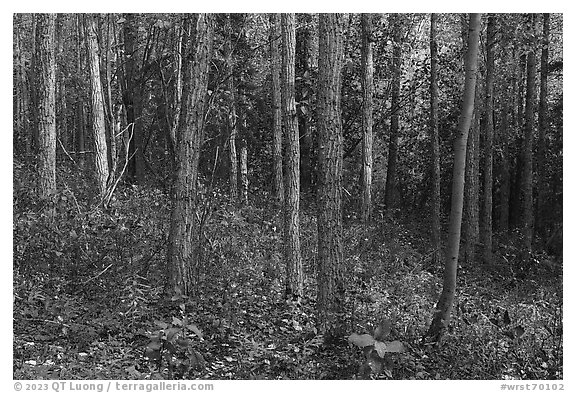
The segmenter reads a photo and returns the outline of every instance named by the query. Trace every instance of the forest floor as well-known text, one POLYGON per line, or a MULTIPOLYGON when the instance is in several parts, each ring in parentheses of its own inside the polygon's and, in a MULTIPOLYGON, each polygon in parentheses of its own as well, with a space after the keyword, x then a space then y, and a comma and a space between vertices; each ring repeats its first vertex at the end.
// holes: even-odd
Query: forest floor
POLYGON ((562 272, 546 254, 535 254, 533 268, 522 270, 515 268, 521 242, 512 235, 498 238, 492 266, 466 264, 459 269, 456 303, 451 326, 440 346, 421 342, 441 289, 442 267, 432 265, 426 222, 419 218, 376 212, 376 224, 366 229, 353 217, 345 217, 344 236, 347 294, 347 322, 351 332, 371 334, 382 319, 392 322, 389 338, 403 343, 405 352, 386 354, 380 365, 368 364, 362 350, 345 340, 326 343, 315 329, 315 300, 316 224, 313 206, 306 202, 301 213, 301 245, 305 274, 305 298, 298 304, 283 298, 280 218, 265 195, 253 199, 249 207, 234 207, 225 202, 226 196, 215 191, 201 201, 208 218, 203 229, 200 277, 196 296, 166 298, 164 287, 166 266, 165 255, 169 218, 169 200, 165 193, 149 187, 126 186, 119 190, 110 210, 89 209, 86 182, 67 173, 59 174, 59 184, 63 185, 52 201, 56 219, 52 220, 33 200, 33 174, 23 163, 14 163, 13 259, 13 378, 18 379, 457 379, 559 379, 563 377, 562 272))

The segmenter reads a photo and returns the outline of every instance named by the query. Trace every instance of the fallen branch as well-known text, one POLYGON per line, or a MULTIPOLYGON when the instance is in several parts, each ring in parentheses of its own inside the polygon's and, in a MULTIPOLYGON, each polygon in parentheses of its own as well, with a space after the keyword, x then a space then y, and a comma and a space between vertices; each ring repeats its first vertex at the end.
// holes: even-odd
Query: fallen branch
POLYGON ((111 264, 106 267, 105 269, 95 276, 81 283, 84 285, 90 282, 99 277, 107 271, 113 264, 112 262, 111 264))

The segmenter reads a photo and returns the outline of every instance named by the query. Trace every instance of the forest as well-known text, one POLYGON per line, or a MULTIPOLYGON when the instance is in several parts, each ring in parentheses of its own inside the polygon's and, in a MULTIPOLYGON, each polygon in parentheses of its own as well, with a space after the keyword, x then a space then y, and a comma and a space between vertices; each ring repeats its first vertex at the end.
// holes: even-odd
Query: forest
POLYGON ((21 14, 13 14, 13 281, 13 378, 21 380, 117 379, 128 380, 352 380, 563 380, 563 14, 474 14, 293 14, 218 13, 192 14, 21 14))

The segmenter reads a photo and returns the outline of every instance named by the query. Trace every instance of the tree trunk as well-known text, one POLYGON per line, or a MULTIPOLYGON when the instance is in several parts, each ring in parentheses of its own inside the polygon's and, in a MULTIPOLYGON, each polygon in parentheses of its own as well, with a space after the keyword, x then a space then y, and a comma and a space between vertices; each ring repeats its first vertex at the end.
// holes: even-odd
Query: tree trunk
MULTIPOLYGON (((524 157, 523 164, 522 182, 523 204, 523 232, 524 238, 523 259, 524 263, 528 263, 532 249, 533 227, 534 222, 533 205, 533 169, 532 154, 534 134, 534 108, 535 88, 536 78, 535 73, 536 69, 535 52, 533 47, 529 47, 527 55, 526 101, 525 104, 524 138, 523 153, 524 157)), ((533 32, 535 25, 535 14, 529 15, 531 28, 533 32)))
POLYGON ((431 56, 430 71, 430 131, 432 158, 432 211, 431 226, 433 254, 433 262, 434 266, 439 266, 441 258, 441 238, 440 215, 440 157, 439 142, 438 119, 438 89, 437 74, 438 60, 436 36, 437 20, 437 14, 432 13, 430 19, 430 52, 431 56))
MULTIPOLYGON (((470 264, 475 262, 476 247, 479 241, 479 195, 480 181, 479 177, 480 157, 480 111, 476 107, 473 113, 472 125, 470 131, 470 135, 468 139, 467 156, 467 163, 465 172, 466 208, 466 232, 465 255, 465 261, 470 264)), ((476 93, 477 95, 480 89, 478 87, 476 93)))
POLYGON ((30 69, 28 78, 29 82, 30 103, 31 127, 30 138, 31 152, 34 154, 38 152, 39 144, 39 132, 38 127, 39 121, 39 95, 37 83, 39 70, 38 71, 37 56, 38 26, 36 14, 32 14, 32 46, 31 50, 32 56, 30 69))
POLYGON ((395 207, 397 192, 397 167, 399 124, 399 100, 401 76, 401 68, 402 62, 401 55, 402 45, 401 41, 402 33, 402 22, 400 14, 393 14, 393 39, 392 70, 391 107, 392 114, 391 115, 389 148, 386 183, 385 196, 385 205, 387 209, 395 207))
POLYGON ((372 154, 373 144, 373 77, 374 70, 373 61, 373 49, 372 14, 362 14, 361 22, 362 26, 362 61, 363 73, 362 78, 363 96, 362 119, 363 128, 362 151, 363 164, 362 169, 362 220, 367 225, 371 218, 372 208, 372 170, 373 158, 372 154))
POLYGON ((514 165, 511 169, 512 179, 511 184, 510 209, 509 213, 510 223, 513 227, 521 226, 522 220, 522 192, 521 188, 523 167, 523 158, 522 150, 523 138, 516 135, 522 135, 522 121, 524 110, 525 87, 526 65, 526 54, 521 52, 524 50, 523 45, 518 45, 515 49, 515 58, 518 56, 518 63, 514 70, 513 76, 519 75, 514 78, 514 82, 513 89, 515 93, 513 104, 513 121, 514 137, 512 141, 514 148, 518 153, 515 160, 514 165), (518 55, 518 51, 523 54, 518 55))
POLYGON ((299 207, 300 191, 300 155, 298 121, 296 110, 295 97, 295 14, 285 12, 281 17, 282 45, 282 71, 281 75, 282 91, 282 114, 286 138, 286 166, 285 189, 284 224, 284 257, 286 265, 286 295, 287 299, 299 300, 303 295, 303 272, 300 248, 299 207))
MULTIPOLYGON (((84 163, 85 145, 85 132, 84 109, 84 103, 81 95, 79 95, 76 105, 76 149, 79 165, 82 167, 84 163)), ((81 15, 77 15, 76 21, 77 39, 77 46, 76 69, 77 75, 82 76, 82 38, 81 15)))
POLYGON ((110 174, 110 178, 114 180, 116 168, 116 144, 115 131, 117 114, 114 107, 115 107, 112 93, 112 81, 111 58, 114 53, 111 48, 112 47, 111 42, 114 36, 114 29, 111 33, 111 20, 112 16, 109 13, 106 17, 106 31, 102 30, 106 37, 105 59, 103 59, 105 70, 105 89, 106 105, 108 117, 107 124, 107 133, 108 161, 110 174))
POLYGON ((502 160, 501 173, 502 178, 501 182, 500 205, 500 230, 507 232, 509 229, 509 215, 510 193, 511 184, 510 167, 510 161, 509 138, 512 133, 510 131, 510 104, 506 99, 503 104, 502 114, 501 129, 502 160))
POLYGON ((468 42, 465 60, 465 80, 462 111, 459 121, 457 137, 454 146, 454 160, 452 190, 451 208, 443 285, 443 289, 436 307, 431 325, 426 335, 438 343, 450 322, 455 294, 462 216, 464 193, 464 183, 466 160, 467 139, 474 111, 474 103, 476 84, 480 24, 481 14, 470 14, 468 42))
POLYGON ((14 66, 13 83, 14 88, 13 101, 13 105, 14 111, 13 115, 14 125, 14 148, 16 152, 18 146, 19 148, 20 143, 16 144, 16 140, 24 142, 25 152, 27 155, 26 147, 28 144, 26 140, 28 139, 25 131, 26 129, 24 120, 25 94, 24 73, 22 50, 22 39, 21 35, 22 25, 22 14, 14 14, 13 19, 14 42, 13 57, 14 66))
POLYGON ((298 121, 300 137, 301 159, 301 185, 305 190, 309 190, 313 180, 313 143, 311 121, 312 91, 311 86, 311 57, 313 37, 312 18, 312 14, 298 14, 300 21, 296 36, 297 71, 298 75, 296 86, 296 97, 299 104, 298 121))
POLYGON ((489 14, 487 20, 486 60, 486 77, 485 81, 486 85, 485 108, 485 125, 484 133, 485 137, 484 154, 484 193, 482 238, 483 250, 483 259, 485 263, 490 264, 492 257, 492 200, 493 178, 493 145, 494 123, 493 115, 494 107, 494 67, 495 25, 495 15, 489 14))
POLYGON ((140 76, 137 64, 137 54, 138 48, 137 44, 138 34, 135 15, 129 13, 124 15, 124 27, 123 31, 124 39, 124 77, 126 85, 123 92, 123 100, 126 110, 127 120, 129 128, 129 152, 128 177, 133 182, 139 181, 143 175, 142 170, 143 160, 141 148, 142 131, 140 118, 141 112, 142 89, 139 80, 140 76))
POLYGON ((248 153, 246 137, 242 137, 240 141, 240 168, 241 198, 241 202, 244 206, 248 206, 248 189, 249 185, 248 174, 248 153))
POLYGON ((343 334, 345 326, 342 316, 345 309, 345 290, 343 272, 342 211, 343 140, 341 114, 341 76, 343 61, 343 32, 344 16, 340 14, 320 14, 319 19, 319 61, 318 92, 318 181, 317 205, 318 245, 318 297, 317 302, 319 331, 327 337, 337 337, 343 334))
POLYGON ((192 294, 198 281, 199 225, 196 214, 198 166, 203 136, 204 118, 206 109, 208 78, 213 36, 213 14, 199 14, 186 17, 185 25, 193 25, 194 34, 184 46, 185 60, 183 67, 183 105, 178 125, 177 144, 176 176, 172 198, 172 207, 168 251, 168 287, 170 291, 186 294, 192 294))
POLYGON ((537 210, 536 208, 537 227, 541 233, 544 233, 545 225, 544 218, 544 214, 546 182, 546 152, 547 150, 546 135, 548 124, 548 106, 547 102, 548 82, 548 54, 550 22, 550 14, 546 13, 543 16, 543 35, 540 72, 540 90, 539 103, 538 126, 538 133, 539 131, 537 158, 538 162, 537 167, 538 178, 537 182, 538 186, 537 191, 537 210))
POLYGON ((233 53, 233 41, 231 19, 231 15, 227 13, 225 27, 227 36, 225 61, 226 65, 227 84, 228 94, 228 116, 229 138, 229 165, 230 163, 229 174, 230 198, 232 203, 236 203, 238 198, 238 163, 236 147, 237 127, 236 99, 234 78, 233 53))
POLYGON ((92 129, 94 141, 94 168, 99 198, 102 202, 106 192, 109 171, 108 162, 108 152, 106 140, 106 132, 103 94, 100 76, 100 58, 96 32, 97 26, 94 15, 86 14, 84 19, 88 50, 88 58, 90 81, 90 96, 92 119, 92 129))
POLYGON ((174 95, 173 113, 173 117, 169 132, 170 142, 173 150, 176 143, 176 136, 181 109, 182 101, 182 67, 183 63, 182 48, 184 36, 185 34, 189 34, 189 32, 185 31, 181 24, 177 30, 177 36, 175 52, 176 60, 176 79, 174 95))
POLYGON ((37 75, 38 111, 38 123, 37 127, 39 136, 38 153, 38 196, 42 199, 49 198, 56 190, 56 136, 55 89, 56 85, 55 74, 56 67, 55 60, 55 14, 37 14, 36 50, 34 54, 37 75))
POLYGON ((270 21, 271 25, 270 38, 271 65, 272 83, 273 115, 273 155, 274 177, 274 192, 279 205, 283 207, 284 201, 284 196, 282 152, 282 130, 281 103, 280 70, 281 66, 280 49, 281 33, 280 24, 280 14, 270 14, 270 21))

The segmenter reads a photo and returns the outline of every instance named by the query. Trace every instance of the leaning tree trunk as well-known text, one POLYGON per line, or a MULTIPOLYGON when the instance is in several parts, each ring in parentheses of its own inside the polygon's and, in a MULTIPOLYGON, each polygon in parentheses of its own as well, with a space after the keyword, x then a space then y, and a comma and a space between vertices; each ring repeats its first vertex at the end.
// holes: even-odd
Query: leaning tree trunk
POLYGON ((373 144, 373 76, 374 69, 373 64, 373 49, 372 14, 362 14, 361 25, 362 23, 362 69, 363 73, 362 78, 363 96, 362 119, 363 134, 362 145, 362 215, 363 222, 366 224, 370 221, 372 210, 372 170, 373 158, 372 154, 373 144))
POLYGON ((56 133, 55 90, 56 83, 55 76, 56 65, 55 60, 55 14, 37 14, 36 50, 33 55, 36 70, 38 103, 38 122, 37 126, 39 139, 38 150, 38 196, 42 199, 48 198, 56 191, 56 133))
POLYGON ((285 188, 284 223, 284 257, 286 265, 286 298, 298 300, 303 296, 303 272, 300 248, 299 210, 300 188, 300 155, 298 121, 295 100, 295 50, 296 46, 295 33, 295 13, 281 14, 282 46, 282 72, 281 76, 282 88, 282 114, 286 136, 286 154, 287 160, 286 165, 285 188))
POLYGON ((343 274, 342 209, 343 136, 342 131, 341 108, 341 76, 343 61, 343 32, 344 16, 340 14, 321 14, 319 18, 318 113, 318 191, 317 195, 318 257, 317 277, 318 287, 317 301, 318 317, 318 330, 327 337, 339 337, 345 329, 345 324, 342 318, 345 307, 345 290, 343 274))
POLYGON ((489 15, 487 19, 486 61, 486 77, 485 82, 486 86, 485 107, 485 116, 484 133, 485 137, 484 154, 484 195, 483 214, 481 238, 483 246, 483 259, 485 263, 490 264, 492 259, 492 207, 493 171, 493 146, 494 124, 493 114, 494 108, 494 62, 495 30, 495 15, 489 15))
POLYGON ((430 54, 431 54, 430 67, 430 131, 432 158, 432 213, 431 226, 433 254, 433 262, 434 266, 438 266, 441 259, 441 238, 440 215, 440 157, 439 142, 438 119, 438 91, 437 72, 438 60, 436 36, 437 18, 437 14, 432 13, 430 19, 430 54))
POLYGON ((188 16, 185 23, 188 27, 193 22, 195 35, 184 46, 184 53, 188 52, 183 67, 183 80, 182 109, 178 123, 177 144, 176 176, 172 198, 172 208, 168 249, 168 286, 169 290, 186 294, 193 293, 197 284, 198 266, 199 223, 196 214, 198 167, 202 140, 207 97, 208 78, 213 36, 213 14, 200 14, 194 17, 188 16))
POLYGON ((272 86, 273 110, 273 156, 274 178, 274 192, 279 205, 283 207, 284 201, 284 185, 282 157, 282 130, 280 76, 281 61, 280 52, 281 31, 280 24, 280 14, 275 13, 270 15, 271 30, 270 31, 270 46, 272 86))
POLYGON ((460 241, 464 192, 464 176, 465 172, 467 139, 474 111, 474 105, 479 39, 480 24, 481 14, 470 14, 469 25, 468 44, 465 60, 465 80, 462 111, 459 120, 457 137, 454 146, 454 161, 451 206, 443 285, 443 289, 436 307, 431 325, 426 335, 435 341, 439 341, 449 324, 455 296, 457 269, 460 241))
POLYGON ((106 131, 104 107, 101 81, 100 76, 100 59, 96 31, 97 25, 93 15, 86 14, 84 22, 87 40, 89 72, 90 76, 90 97, 92 117, 92 129, 94 141, 94 167, 99 199, 103 201, 106 193, 109 170, 107 157, 108 153, 106 139, 106 131))
POLYGON ((394 20, 392 62, 392 69, 391 106, 391 112, 389 150, 386 181, 385 196, 385 205, 387 209, 393 208, 396 202, 397 188, 397 164, 398 156, 399 116, 399 105, 401 74, 401 51, 402 23, 400 13, 393 16, 394 20))
MULTIPOLYGON (((534 135, 534 104, 536 76, 535 52, 534 49, 531 45, 527 54, 526 100, 525 105, 524 137, 523 154, 524 158, 523 163, 522 182, 523 204, 523 229, 524 243, 522 259, 525 264, 529 262, 532 247, 534 216, 533 207, 533 161, 532 154, 534 135)), ((535 14, 529 15, 531 28, 533 32, 535 25, 535 14)))

